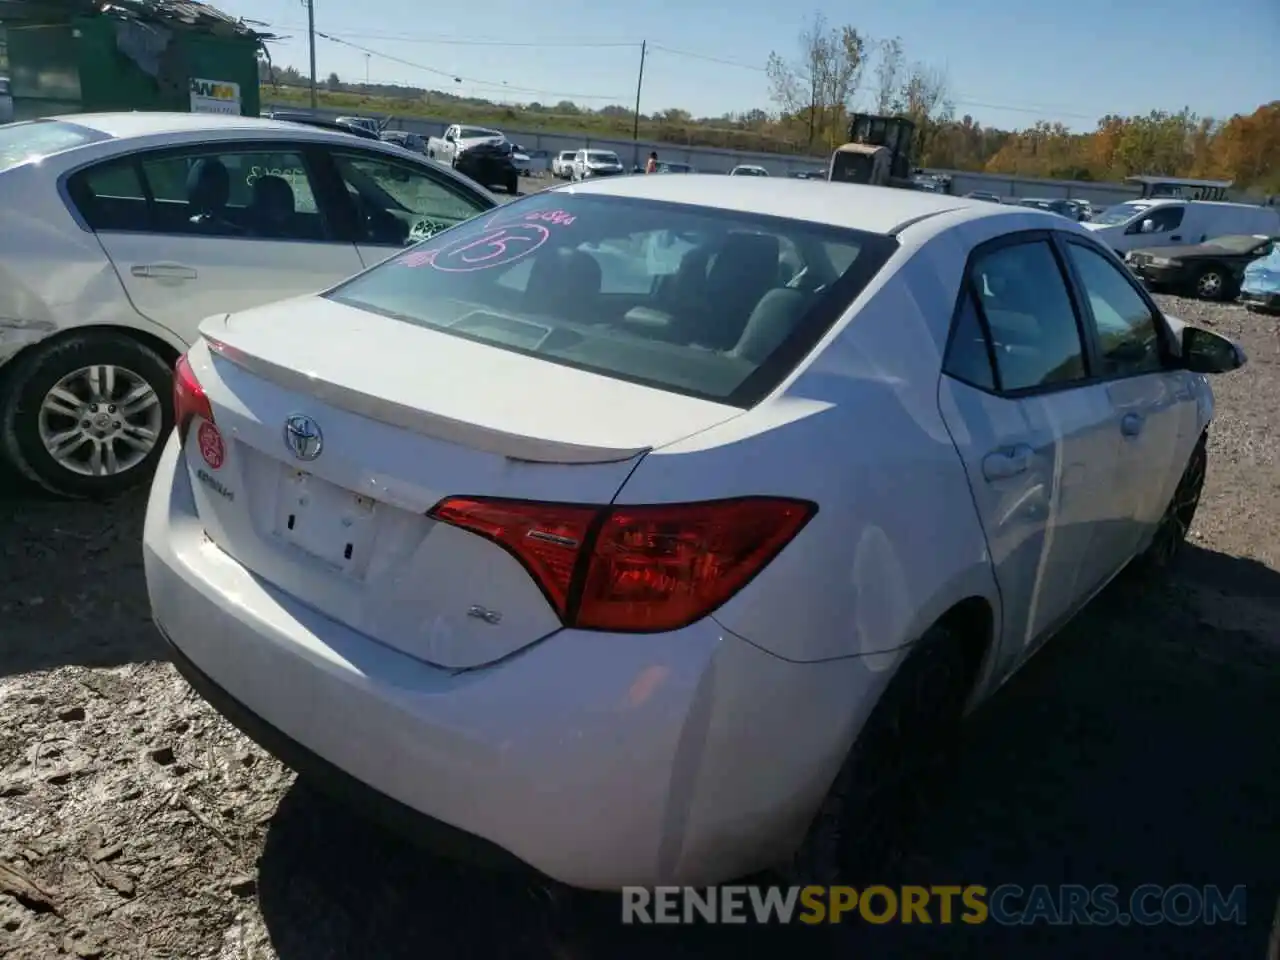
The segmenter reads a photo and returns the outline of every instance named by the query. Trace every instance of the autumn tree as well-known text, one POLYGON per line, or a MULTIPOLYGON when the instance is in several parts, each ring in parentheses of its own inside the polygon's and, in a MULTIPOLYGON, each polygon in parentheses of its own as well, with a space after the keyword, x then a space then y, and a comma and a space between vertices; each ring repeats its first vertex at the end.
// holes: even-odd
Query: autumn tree
POLYGON ((766 68, 769 81, 771 98, 785 115, 802 121, 807 125, 807 143, 811 147, 822 140, 828 148, 843 140, 846 116, 860 86, 866 61, 867 39, 855 28, 848 25, 832 27, 821 12, 814 14, 811 24, 802 31, 798 39, 798 57, 789 60, 776 52, 771 52, 766 68))
POLYGON ((898 93, 897 111, 906 115, 916 125, 914 154, 918 165, 923 165, 930 162, 930 150, 942 126, 952 121, 954 114, 954 104, 950 96, 949 79, 944 71, 916 62, 906 71, 898 93))
POLYGON ((902 39, 896 37, 891 39, 882 41, 878 44, 878 54, 875 72, 875 104, 876 112, 885 115, 902 111, 902 78, 905 71, 905 59, 902 39))

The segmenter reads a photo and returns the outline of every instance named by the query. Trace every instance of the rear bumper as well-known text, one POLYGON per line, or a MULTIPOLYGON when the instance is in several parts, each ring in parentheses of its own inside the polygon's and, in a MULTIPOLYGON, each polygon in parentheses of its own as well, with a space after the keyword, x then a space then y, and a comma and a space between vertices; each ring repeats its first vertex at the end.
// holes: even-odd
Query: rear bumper
POLYGON ((171 661, 188 684, 220 714, 261 747, 326 793, 375 822, 436 851, 497 869, 527 869, 526 865, 500 847, 424 815, 361 782, 288 736, 238 701, 196 666, 160 627, 161 634, 168 644, 171 661))
POLYGON ((271 752, 397 827, 486 860, 502 860, 493 847, 566 884, 600 890, 635 885, 714 883, 760 869, 788 854, 803 833, 892 664, 853 659, 817 664, 789 664, 747 643, 710 620, 664 635, 608 635, 561 631, 489 667, 463 672, 438 669, 388 648, 323 617, 259 579, 207 540, 196 514, 188 472, 178 468, 178 446, 172 439, 158 466, 143 534, 146 577, 155 620, 175 649, 179 669, 211 703, 271 752))
POLYGON ((457 160, 456 169, 460 172, 485 186, 496 183, 503 184, 519 175, 517 167, 508 159, 492 156, 470 157, 465 153, 457 160))

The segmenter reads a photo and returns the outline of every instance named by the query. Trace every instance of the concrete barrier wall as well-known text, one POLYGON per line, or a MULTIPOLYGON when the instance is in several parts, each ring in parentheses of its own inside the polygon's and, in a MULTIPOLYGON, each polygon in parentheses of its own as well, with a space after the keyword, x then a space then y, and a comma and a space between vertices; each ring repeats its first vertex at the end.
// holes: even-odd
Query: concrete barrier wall
MULTIPOLYGON (((740 163, 762 165, 772 176, 786 176, 794 172, 818 170, 825 165, 820 158, 683 146, 662 143, 532 132, 507 127, 502 130, 511 140, 530 150, 545 151, 553 159, 559 152, 587 147, 615 151, 626 165, 641 164, 650 151, 657 151, 660 160, 690 164, 699 172, 726 173, 740 163)), ((959 171, 928 170, 932 173, 952 176, 953 194, 962 195, 971 191, 992 192, 1006 199, 1027 197, 1081 199, 1105 206, 1138 197, 1140 191, 1124 184, 1050 180, 959 171)), ((424 136, 439 136, 455 121, 419 118, 392 117, 388 128, 411 131, 424 136)), ((318 115, 330 118, 345 115, 343 111, 317 109, 318 115)), ((279 109, 298 110, 295 104, 280 104, 279 109)), ((273 108, 264 103, 264 111, 273 108)))

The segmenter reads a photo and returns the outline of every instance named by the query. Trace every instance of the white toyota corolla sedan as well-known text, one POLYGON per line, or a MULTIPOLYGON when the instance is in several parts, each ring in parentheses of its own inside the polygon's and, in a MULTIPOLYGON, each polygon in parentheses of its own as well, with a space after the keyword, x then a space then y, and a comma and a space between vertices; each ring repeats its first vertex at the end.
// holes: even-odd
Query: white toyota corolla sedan
POLYGON ((30 480, 60 495, 104 497, 147 482, 171 426, 172 362, 196 340, 199 322, 215 311, 239 310, 327 288, 430 234, 497 206, 486 190, 452 171, 395 146, 300 124, 233 116, 136 112, 58 117, 0 126, 0 454, 30 480))
POLYGON ((1201 492, 1213 398, 1205 375, 1239 368, 1245 357, 1230 340, 1167 319, 1114 255, 1072 221, 1040 211, 888 188, 696 176, 616 178, 544 191, 447 231, 323 294, 208 319, 176 370, 176 427, 159 464, 145 524, 145 569, 155 617, 188 681, 222 712, 298 770, 404 825, 448 827, 575 887, 713 883, 777 864, 814 878, 874 847, 900 787, 979 703, 1131 560, 1159 570, 1181 544, 1201 492))

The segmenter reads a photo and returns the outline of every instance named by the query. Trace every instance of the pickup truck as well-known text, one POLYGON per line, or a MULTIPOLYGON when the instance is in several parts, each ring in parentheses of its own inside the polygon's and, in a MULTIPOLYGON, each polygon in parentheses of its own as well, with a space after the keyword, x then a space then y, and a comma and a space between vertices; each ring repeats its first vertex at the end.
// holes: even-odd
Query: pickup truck
POLYGON ((514 195, 519 191, 519 170, 514 158, 514 147, 501 131, 457 124, 449 126, 442 137, 430 137, 427 142, 427 157, 450 166, 486 187, 499 186, 514 195))

